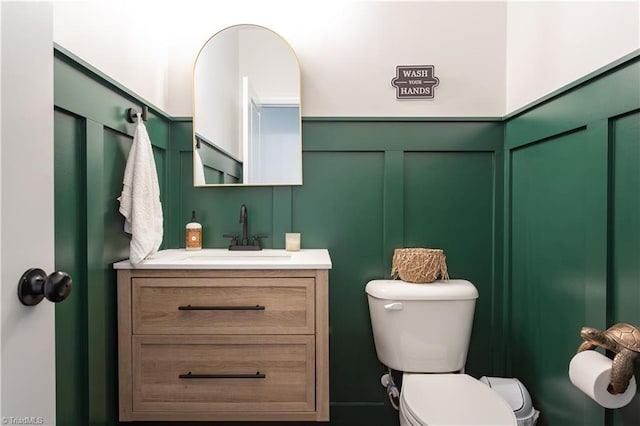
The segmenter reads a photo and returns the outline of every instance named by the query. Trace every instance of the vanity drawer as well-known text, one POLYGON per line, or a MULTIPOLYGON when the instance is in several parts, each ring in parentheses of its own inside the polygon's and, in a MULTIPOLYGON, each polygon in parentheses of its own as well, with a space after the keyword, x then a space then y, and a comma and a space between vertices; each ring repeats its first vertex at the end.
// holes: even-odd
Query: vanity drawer
POLYGON ((311 334, 315 333, 314 308, 314 279, 306 277, 229 278, 140 278, 132 279, 133 327, 133 334, 311 334))
POLYGON ((315 411, 315 336, 268 336, 134 336, 132 341, 133 351, 133 412, 157 411, 189 414, 207 412, 236 412, 315 411))

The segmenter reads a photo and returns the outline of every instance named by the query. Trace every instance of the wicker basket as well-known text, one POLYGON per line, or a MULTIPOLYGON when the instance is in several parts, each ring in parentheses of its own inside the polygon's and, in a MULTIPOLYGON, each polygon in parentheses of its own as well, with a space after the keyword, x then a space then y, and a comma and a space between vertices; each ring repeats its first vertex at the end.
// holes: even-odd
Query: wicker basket
POLYGON ((404 281, 414 283, 431 283, 435 281, 440 277, 444 280, 449 279, 448 275, 445 256, 443 250, 439 249, 415 248, 394 249, 393 261, 391 275, 393 279, 399 278, 404 281))

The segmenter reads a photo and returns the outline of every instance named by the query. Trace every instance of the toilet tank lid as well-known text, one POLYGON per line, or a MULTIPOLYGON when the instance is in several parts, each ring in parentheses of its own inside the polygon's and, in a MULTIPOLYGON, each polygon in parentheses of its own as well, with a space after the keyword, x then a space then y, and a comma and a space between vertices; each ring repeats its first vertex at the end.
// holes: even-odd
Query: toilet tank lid
POLYGON ((420 284, 410 283, 400 280, 374 280, 369 282, 366 286, 365 290, 367 294, 378 299, 391 300, 469 300, 478 298, 478 292, 475 286, 469 281, 460 279, 451 279, 445 281, 439 280, 432 283, 420 284))

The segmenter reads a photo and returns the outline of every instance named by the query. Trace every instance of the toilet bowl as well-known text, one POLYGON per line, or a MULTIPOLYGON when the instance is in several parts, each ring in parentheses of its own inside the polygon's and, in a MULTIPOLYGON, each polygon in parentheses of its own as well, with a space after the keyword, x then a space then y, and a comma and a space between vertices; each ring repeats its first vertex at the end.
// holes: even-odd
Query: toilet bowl
POLYGON ((491 426, 517 426, 517 420, 510 406, 502 397, 489 387, 467 374, 417 374, 405 373, 403 377, 402 388, 400 396, 400 426, 472 426, 486 425, 491 426))

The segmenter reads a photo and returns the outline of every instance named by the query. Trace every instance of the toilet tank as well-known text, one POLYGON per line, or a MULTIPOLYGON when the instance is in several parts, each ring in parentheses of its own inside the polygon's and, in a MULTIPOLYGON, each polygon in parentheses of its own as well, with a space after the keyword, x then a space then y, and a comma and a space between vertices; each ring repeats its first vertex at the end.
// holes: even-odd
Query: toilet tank
POLYGON ((399 371, 421 373, 438 373, 459 371, 465 366, 472 326, 475 304, 478 294, 477 290, 473 284, 465 280, 453 279, 426 284, 415 284, 397 280, 371 280, 366 286, 374 340, 378 358, 384 365, 399 371))

